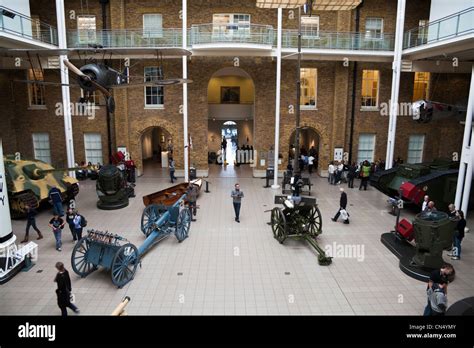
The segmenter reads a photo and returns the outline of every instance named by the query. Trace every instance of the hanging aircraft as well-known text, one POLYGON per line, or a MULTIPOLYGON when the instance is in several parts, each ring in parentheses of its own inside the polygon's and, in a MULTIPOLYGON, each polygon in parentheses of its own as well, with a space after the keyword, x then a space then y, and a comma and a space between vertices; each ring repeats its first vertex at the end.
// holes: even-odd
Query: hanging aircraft
POLYGON ((34 70, 34 61, 31 56, 36 56, 39 69, 43 72, 40 56, 60 56, 65 66, 76 76, 77 83, 62 84, 62 83, 38 80, 33 72, 33 80, 15 80, 14 82, 26 83, 49 86, 61 86, 80 87, 84 92, 84 99, 88 100, 91 95, 96 91, 100 91, 106 99, 109 112, 113 113, 115 109, 115 102, 111 90, 121 88, 142 87, 146 86, 153 87, 164 86, 188 83, 192 83, 192 80, 179 78, 175 78, 169 79, 165 78, 163 66, 163 56, 190 56, 191 52, 185 49, 171 48, 154 49, 158 62, 158 66, 156 75, 145 80, 143 76, 129 76, 130 66, 125 67, 122 71, 118 71, 110 66, 105 58, 106 53, 110 53, 110 58, 112 58, 112 54, 124 54, 126 50, 106 49, 99 45, 89 45, 88 49, 52 49, 48 50, 44 49, 35 50, 23 49, 0 49, 0 56, 13 57, 26 56, 31 68, 34 70), (89 55, 103 54, 102 59, 90 58, 85 58, 85 64, 79 67, 74 64, 69 60, 61 57, 72 53, 78 54, 80 59, 82 54, 86 56, 89 55))

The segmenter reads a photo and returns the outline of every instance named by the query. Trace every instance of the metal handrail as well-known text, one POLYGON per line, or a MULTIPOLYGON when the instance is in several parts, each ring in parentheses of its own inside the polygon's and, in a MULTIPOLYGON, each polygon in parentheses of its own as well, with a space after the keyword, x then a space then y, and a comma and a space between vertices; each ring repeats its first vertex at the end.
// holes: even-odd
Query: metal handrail
POLYGON ((214 24, 204 24, 192 25, 190 31, 191 45, 202 44, 227 43, 242 43, 272 46, 274 41, 274 30, 271 25, 249 24, 214 24))
MULTIPOLYGON (((359 50, 384 51, 393 51, 394 47, 394 34, 381 34, 380 37, 370 37, 369 33, 345 32, 328 32, 318 31, 320 32, 307 34, 303 33, 302 38, 302 49, 326 49, 359 50)), ((294 48, 298 47, 298 31, 285 29, 282 33, 282 48, 294 48)))
POLYGON ((466 35, 474 32, 474 7, 471 7, 464 10, 428 23, 426 25, 415 28, 404 33, 404 42, 403 47, 404 49, 416 47, 452 38, 466 35))
POLYGON ((57 29, 54 27, 44 22, 26 16, 16 11, 0 5, 0 31, 7 32, 22 37, 54 45, 58 45, 57 29))
POLYGON ((75 48, 87 47, 90 44, 96 44, 101 45, 106 48, 132 48, 141 47, 145 48, 158 47, 182 47, 182 29, 166 28, 154 30, 134 29, 90 30, 74 30, 68 32, 68 47, 75 48))

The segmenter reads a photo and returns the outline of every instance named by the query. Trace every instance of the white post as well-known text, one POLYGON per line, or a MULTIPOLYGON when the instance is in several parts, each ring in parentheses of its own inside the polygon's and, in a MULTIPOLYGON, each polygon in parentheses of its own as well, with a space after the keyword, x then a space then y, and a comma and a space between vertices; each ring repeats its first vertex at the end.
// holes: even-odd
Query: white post
MULTIPOLYGON (((69 86, 62 85, 62 95, 63 111, 66 147, 67 157, 67 167, 75 167, 74 150, 73 135, 70 102, 70 93, 69 86)), ((64 0, 56 0, 57 28, 59 49, 67 49, 65 18, 64 0)), ((68 58, 66 54, 59 57, 60 64, 61 78, 61 84, 69 84, 69 77, 68 70, 63 61, 68 58)), ((75 177, 75 172, 69 172, 69 176, 75 177)))
POLYGON ((474 132, 472 127, 472 123, 474 114, 474 64, 472 64, 471 79, 469 95, 468 106, 466 115, 462 150, 456 191, 455 204, 456 208, 463 210, 466 217, 470 193, 473 167, 474 158, 473 160, 474 152, 471 148, 472 140, 474 137, 474 132))
MULTIPOLYGON (((183 83, 183 122, 184 144, 184 178, 185 182, 189 182, 189 169, 188 156, 189 150, 188 127, 188 96, 187 83, 183 83)), ((183 49, 187 49, 187 0, 182 0, 182 45, 183 49)), ((182 56, 183 74, 183 79, 187 79, 187 56, 182 56)))
POLYGON ((281 188, 278 184, 278 169, 279 153, 280 119, 280 101, 281 79, 281 59, 282 37, 282 8, 278 8, 278 17, 277 40, 277 60, 276 83, 276 92, 275 115, 275 135, 274 158, 274 183, 271 187, 275 189, 281 188))
POLYGON ((385 169, 392 169, 394 151, 398 108, 398 103, 401 69, 401 64, 403 44, 403 35, 406 0, 398 0, 397 11, 397 17, 395 41, 394 54, 394 59, 392 67, 393 71, 392 80, 390 106, 390 114, 387 147, 385 169))
POLYGON ((2 140, 0 137, 0 245, 13 237, 11 220, 9 204, 8 193, 4 163, 2 140))

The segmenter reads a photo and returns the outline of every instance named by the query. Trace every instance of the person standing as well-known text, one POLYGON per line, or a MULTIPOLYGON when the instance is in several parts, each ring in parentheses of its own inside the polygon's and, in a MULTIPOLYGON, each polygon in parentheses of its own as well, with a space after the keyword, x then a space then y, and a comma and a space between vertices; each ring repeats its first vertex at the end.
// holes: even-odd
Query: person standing
POLYGON ((421 213, 422 211, 423 213, 426 209, 429 202, 429 196, 427 195, 425 195, 424 198, 422 205, 421 213))
POLYGON ((73 238, 73 242, 77 240, 76 237, 76 235, 74 229, 75 229, 74 224, 74 219, 76 215, 75 211, 71 208, 70 207, 67 211, 66 217, 66 221, 68 225, 73 238))
POLYGON ((241 204, 241 200, 244 196, 244 193, 240 190, 240 186, 237 182, 234 189, 231 193, 231 197, 233 198, 233 203, 235 215, 235 221, 239 223, 240 223, 240 218, 239 220, 241 204))
POLYGON ((359 189, 360 191, 364 186, 364 190, 367 190, 367 186, 370 175, 370 171, 371 167, 370 168, 370 164, 366 159, 363 164, 361 170, 361 183, 359 189))
POLYGON ((60 216, 60 217, 64 216, 62 201, 62 198, 60 190, 55 186, 54 186, 50 189, 49 194, 49 198, 51 201, 53 205, 53 210, 55 215, 56 214, 60 216))
MULTIPOLYGON (((338 211, 332 220, 332 221, 336 222, 341 214, 341 210, 344 210, 345 212, 347 205, 347 195, 344 191, 344 188, 341 187, 340 190, 341 194, 340 199, 340 207, 338 211)), ((347 217, 344 221, 345 224, 349 224, 349 218, 347 217)), ((344 219, 344 214, 343 217, 344 219)))
POLYGON ((38 233, 38 237, 37 239, 39 240, 43 238, 43 236, 41 232, 37 227, 36 223, 36 219, 37 211, 33 208, 26 204, 25 209, 26 207, 27 217, 27 221, 25 237, 21 243, 27 243, 29 238, 29 233, 30 227, 34 227, 32 228, 38 233))
POLYGON ((448 215, 451 220, 458 220, 458 216, 457 211, 454 204, 452 204, 452 203, 448 205, 448 215))
POLYGON ((308 157, 308 169, 310 176, 312 173, 314 163, 314 159, 315 159, 313 155, 311 153, 308 157))
POLYGON ((423 209, 423 212, 430 213, 436 211, 437 211, 437 207, 436 209, 435 204, 433 201, 429 201, 425 209, 424 211, 423 209))
POLYGON ((347 174, 348 180, 348 187, 350 188, 354 188, 354 180, 356 176, 357 167, 355 162, 354 161, 350 167, 349 165, 348 176, 347 174))
POLYGON ((454 248, 452 256, 452 260, 460 260, 461 256, 461 243, 465 235, 466 220, 465 220, 463 211, 460 210, 457 212, 458 216, 459 220, 458 220, 454 236, 454 248))
POLYGON ((175 162, 173 158, 171 157, 169 160, 169 168, 171 183, 174 183, 174 180, 178 180, 177 179, 174 174, 175 172, 175 162))
POLYGON ((65 224, 63 220, 58 214, 54 214, 54 216, 49 222, 49 226, 51 227, 55 237, 56 243, 56 249, 57 251, 61 251, 62 242, 61 239, 61 231, 65 224))
POLYGON ((80 215, 78 211, 77 210, 75 216, 73 220, 74 228, 74 234, 77 241, 80 241, 82 237, 83 227, 87 226, 87 222, 84 216, 80 215))
POLYGON ((328 167, 328 180, 329 184, 334 184, 334 176, 335 168, 334 163, 335 162, 331 161, 328 167))
POLYGON ((56 295, 57 293, 57 302, 59 307, 61 311, 62 316, 67 316, 67 308, 72 309, 76 314, 80 314, 80 310, 71 302, 71 295, 72 289, 71 282, 68 271, 65 268, 63 262, 57 262, 55 266, 58 271, 54 280, 57 284, 56 295))
MULTIPOLYGON (((454 276, 455 272, 455 271, 452 265, 448 264, 444 264, 440 269, 432 271, 427 285, 426 290, 427 291, 435 285, 440 283, 443 277, 444 278, 448 279, 453 276, 454 276)), ((426 316, 430 316, 432 311, 431 306, 430 299, 428 296, 427 305, 424 311, 423 315, 426 316)), ((444 290, 444 291, 447 296, 447 284, 444 290)))
POLYGON ((195 185, 191 184, 188 187, 187 194, 187 198, 186 196, 189 206, 189 208, 191 212, 193 217, 192 220, 190 221, 196 221, 195 216, 196 218, 197 210, 196 204, 197 198, 197 188, 195 185))

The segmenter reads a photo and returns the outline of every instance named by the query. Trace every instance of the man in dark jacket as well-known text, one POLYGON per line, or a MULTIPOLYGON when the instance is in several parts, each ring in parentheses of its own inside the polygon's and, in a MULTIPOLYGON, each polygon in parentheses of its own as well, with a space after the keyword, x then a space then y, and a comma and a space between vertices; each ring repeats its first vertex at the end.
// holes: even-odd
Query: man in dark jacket
POLYGON ((36 219, 37 211, 31 207, 27 205, 26 204, 27 220, 26 231, 24 239, 21 243, 27 243, 29 234, 30 227, 34 227, 33 228, 38 234, 38 240, 42 239, 43 237, 42 233, 40 231, 37 227, 36 223, 36 219))
POLYGON ((60 217, 64 216, 61 192, 57 187, 54 186, 50 189, 49 194, 49 198, 53 204, 54 214, 56 214, 60 217))
MULTIPOLYGON (((448 279, 454 277, 455 271, 452 265, 448 264, 444 264, 440 269, 432 271, 427 285, 426 291, 433 288, 437 284, 441 282, 443 278, 448 279)), ((424 311, 424 316, 428 316, 432 315, 432 309, 430 301, 429 295, 427 301, 427 305, 424 311)), ((447 295, 447 284, 443 289, 445 294, 447 295)))
MULTIPOLYGON (((191 184, 188 187, 187 193, 187 197, 186 198, 188 202, 190 211, 192 212, 193 216, 194 217, 196 216, 197 210, 196 204, 197 198, 197 188, 195 185, 191 184)), ((194 218, 192 218, 192 221, 196 221, 196 219, 194 218)))
POLYGON ((75 241, 77 240, 75 232, 74 221, 74 219, 76 215, 75 211, 71 208, 70 207, 67 211, 66 217, 66 221, 68 225, 70 230, 73 237, 73 241, 75 241))
POLYGON ((56 268, 58 271, 54 281, 57 283, 56 295, 57 293, 57 303, 61 310, 62 316, 67 316, 67 307, 71 308, 76 314, 80 313, 79 309, 75 305, 71 303, 71 297, 70 299, 72 289, 71 282, 68 271, 65 268, 63 262, 56 262, 56 268))
MULTIPOLYGON (((344 191, 344 188, 341 187, 340 190, 341 194, 340 199, 340 207, 338 211, 332 220, 332 221, 336 222, 341 214, 341 210, 346 210, 347 202, 347 195, 344 191)), ((345 224, 349 224, 349 218, 347 217, 344 221, 345 224)))
POLYGON ((349 166, 348 171, 347 177, 348 179, 348 187, 350 188, 354 188, 354 180, 356 176, 357 168, 357 166, 355 162, 353 162, 352 165, 349 166))

